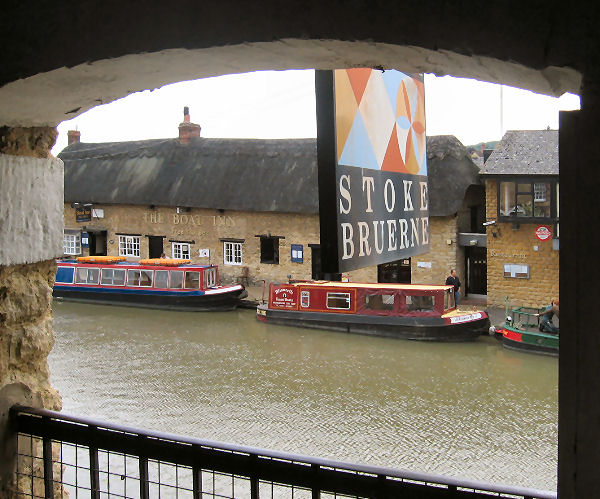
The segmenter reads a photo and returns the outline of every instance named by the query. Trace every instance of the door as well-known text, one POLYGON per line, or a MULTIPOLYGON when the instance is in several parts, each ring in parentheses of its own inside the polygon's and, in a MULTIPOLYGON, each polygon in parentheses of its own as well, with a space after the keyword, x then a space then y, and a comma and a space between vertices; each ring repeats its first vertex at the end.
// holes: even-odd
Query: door
POLYGON ((465 266, 467 275, 466 278, 466 294, 476 294, 487 295, 487 247, 466 247, 465 249, 466 264, 465 266))
POLYGON ((149 242, 149 258, 160 258, 164 251, 163 244, 163 236, 148 236, 149 242))
POLYGON ((378 265, 378 283, 394 283, 411 284, 411 261, 409 257, 408 259, 403 259, 378 265))
POLYGON ((325 273, 322 271, 321 260, 321 250, 320 245, 312 245, 312 244, 308 246, 311 248, 311 279, 316 280, 341 281, 341 273, 325 273))

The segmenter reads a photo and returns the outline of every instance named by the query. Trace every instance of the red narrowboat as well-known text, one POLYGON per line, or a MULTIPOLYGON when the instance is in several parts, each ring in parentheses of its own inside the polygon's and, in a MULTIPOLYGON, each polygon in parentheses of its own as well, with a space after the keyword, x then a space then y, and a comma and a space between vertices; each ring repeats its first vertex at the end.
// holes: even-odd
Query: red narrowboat
POLYGON ((480 334, 487 334, 490 325, 487 312, 479 310, 461 311, 455 308, 453 286, 444 285, 377 284, 321 281, 308 281, 278 285, 270 284, 268 303, 257 306, 257 319, 269 323, 413 340, 444 341, 450 342, 475 340, 480 334))
POLYGON ((136 262, 127 262, 124 257, 91 256, 81 257, 76 260, 59 260, 53 292, 54 297, 72 301, 177 310, 194 311, 231 310, 236 308, 240 300, 248 294, 242 285, 220 285, 217 265, 191 265, 188 261, 172 259, 149 259, 136 262))

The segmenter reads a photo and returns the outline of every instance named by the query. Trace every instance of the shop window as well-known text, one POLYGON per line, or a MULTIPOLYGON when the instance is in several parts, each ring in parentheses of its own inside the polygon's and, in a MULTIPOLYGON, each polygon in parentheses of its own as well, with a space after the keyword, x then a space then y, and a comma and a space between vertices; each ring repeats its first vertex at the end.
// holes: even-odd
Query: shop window
POLYGON ((430 312, 434 311, 435 303, 435 296, 431 295, 406 295, 406 307, 408 311, 426 312, 430 312))
POLYGON ((123 286, 125 283, 125 269, 108 269, 106 268, 101 270, 101 284, 106 285, 119 286, 123 286))
POLYGON ((190 259, 190 243, 172 242, 172 258, 181 259, 190 259))
POLYGON ((98 284, 99 279, 100 269, 96 268, 77 268, 76 275, 76 283, 81 284, 98 284))
POLYGON ((170 289, 181 289, 183 286, 183 271, 170 271, 169 286, 170 289))
POLYGON ((555 181, 537 182, 530 182, 526 180, 516 180, 512 181, 505 181, 499 182, 498 193, 498 218, 507 218, 514 220, 515 218, 543 220, 554 219, 558 217, 558 196, 553 194, 558 191, 558 185, 555 181), (557 186, 555 190, 553 184, 557 186))
POLYGON ((140 236, 135 236, 119 235, 119 256, 140 257, 140 236))
POLYGON ((63 236, 63 253, 66 255, 81 255, 81 237, 80 233, 73 234, 65 233, 63 236))
POLYGON ((152 287, 153 270, 140 270, 128 269, 128 286, 152 287))
POLYGON ((365 296, 365 308, 369 310, 384 311, 392 311, 394 307, 394 294, 372 294, 365 296))
POLYGON ((279 237, 260 236, 261 261, 259 262, 267 264, 279 264, 279 237))
POLYGON ((187 271, 189 272, 185 272, 185 283, 184 287, 187 289, 199 289, 200 287, 200 273, 198 272, 193 272, 187 271))
POLYGON ((242 243, 238 242, 224 241, 224 264, 229 265, 242 265, 242 243))
POLYGON ((327 293, 327 308, 331 309, 350 310, 350 293, 327 293))

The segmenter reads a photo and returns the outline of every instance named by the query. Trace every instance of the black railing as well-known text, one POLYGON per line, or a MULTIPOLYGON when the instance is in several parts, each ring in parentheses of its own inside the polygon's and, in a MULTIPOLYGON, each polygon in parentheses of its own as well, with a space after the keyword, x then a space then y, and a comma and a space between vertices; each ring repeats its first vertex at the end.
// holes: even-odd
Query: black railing
POLYGON ((225 498, 296 498, 347 497, 474 498, 478 497, 557 498, 556 493, 408 471, 355 464, 185 437, 72 416, 57 412, 14 405, 11 411, 11 419, 18 434, 17 484, 22 497, 121 497, 144 498, 156 497, 225 498))

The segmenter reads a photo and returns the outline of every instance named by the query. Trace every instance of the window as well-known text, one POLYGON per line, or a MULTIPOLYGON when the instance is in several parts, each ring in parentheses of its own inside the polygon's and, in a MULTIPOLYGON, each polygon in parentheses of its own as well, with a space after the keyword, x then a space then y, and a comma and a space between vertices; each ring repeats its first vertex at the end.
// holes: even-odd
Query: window
POLYGON ((153 270, 144 270, 128 269, 128 286, 152 287, 153 270))
POLYGON ((217 272, 215 268, 209 268, 211 269, 206 269, 203 271, 204 275, 204 288, 210 288, 215 286, 216 285, 217 277, 217 272))
POLYGON ((63 237, 63 253, 66 255, 81 255, 81 237, 80 233, 72 234, 65 233, 63 237))
POLYGON ((231 265, 242 265, 242 243, 236 242, 224 241, 224 264, 231 265))
POLYGON ((98 284, 99 279, 100 269, 96 268, 77 268, 76 273, 76 283, 81 284, 98 284))
POLYGON ((106 269, 102 269, 101 276, 101 284, 105 285, 122 286, 125 284, 125 269, 106 269))
POLYGON ((444 295, 444 310, 447 310, 455 307, 455 295, 453 289, 447 289, 444 295))
POLYGON ((279 237, 260 236, 261 259, 261 263, 272 264, 279 264, 279 237))
POLYGON ((350 293, 327 293, 327 309, 337 309, 350 310, 350 293))
POLYGON ((172 257, 179 259, 190 259, 190 244, 188 243, 172 242, 172 257))
POLYGON ((119 256, 123 256, 140 257, 140 236, 131 236, 119 235, 119 256))
POLYGON ((155 272, 155 278, 154 287, 164 289, 168 288, 168 277, 169 271, 163 270, 158 270, 156 271, 155 272))
POLYGON ((434 311, 435 301, 435 297, 432 295, 406 295, 406 306, 408 311, 430 312, 434 311))
POLYGON ((557 193, 558 183, 553 180, 532 182, 524 180, 504 181, 499 182, 498 187, 498 216, 501 220, 504 216, 513 220, 515 218, 525 218, 542 220, 543 219, 558 219, 558 198, 557 193))
POLYGON ((305 308, 309 307, 310 303, 310 295, 309 291, 301 291, 301 307, 305 308))
POLYGON ((183 271, 170 271, 169 288, 172 289, 181 289, 183 286, 183 271))
POLYGON ((192 272, 189 271, 185 272, 185 283, 184 287, 187 289, 199 289, 200 287, 200 273, 198 272, 192 272))
POLYGON ((394 294, 372 294, 365 296, 365 307, 367 310, 388 311, 392 311, 394 307, 394 294))

